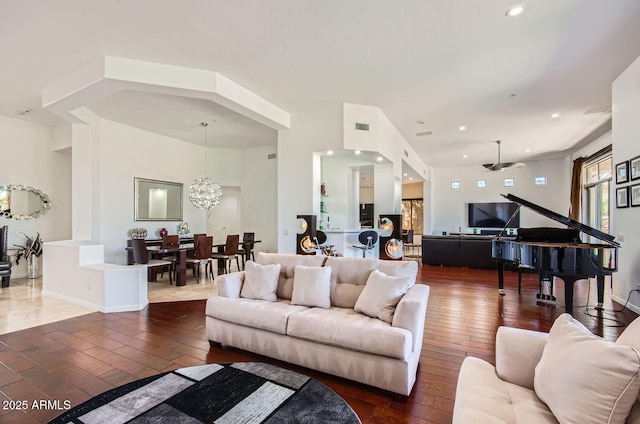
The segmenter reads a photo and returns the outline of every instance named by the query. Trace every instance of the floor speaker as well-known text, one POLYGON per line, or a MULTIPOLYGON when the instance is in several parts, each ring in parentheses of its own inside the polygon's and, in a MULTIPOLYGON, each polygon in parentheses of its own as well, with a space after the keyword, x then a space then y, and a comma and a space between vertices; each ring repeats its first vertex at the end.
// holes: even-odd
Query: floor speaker
POLYGON ((378 228, 380 231, 379 254, 379 259, 392 260, 400 260, 403 258, 402 229, 402 215, 396 214, 381 214, 379 218, 378 228))
POLYGON ((317 233, 316 215, 297 215, 296 242, 296 254, 315 254, 316 250, 315 244, 315 240, 317 233))

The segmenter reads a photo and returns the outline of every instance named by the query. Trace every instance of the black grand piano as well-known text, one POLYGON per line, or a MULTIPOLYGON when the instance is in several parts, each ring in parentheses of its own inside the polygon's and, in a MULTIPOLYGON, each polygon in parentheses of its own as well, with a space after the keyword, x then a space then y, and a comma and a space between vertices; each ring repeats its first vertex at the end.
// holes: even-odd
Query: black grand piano
POLYGON ((565 293, 565 312, 572 313, 573 306, 573 288, 575 281, 593 277, 597 278, 597 309, 602 309, 604 297, 604 278, 617 270, 617 249, 619 245, 612 236, 511 194, 502 195, 509 200, 518 204, 518 208, 510 218, 503 230, 492 242, 492 256, 498 263, 499 293, 504 296, 504 264, 514 264, 521 268, 527 268, 538 271, 541 281, 546 278, 557 277, 564 281, 565 293), (570 228, 519 228, 517 237, 508 239, 502 237, 511 220, 518 213, 521 206, 530 208, 544 216, 566 225, 570 228), (604 243, 581 242, 580 231, 604 243))

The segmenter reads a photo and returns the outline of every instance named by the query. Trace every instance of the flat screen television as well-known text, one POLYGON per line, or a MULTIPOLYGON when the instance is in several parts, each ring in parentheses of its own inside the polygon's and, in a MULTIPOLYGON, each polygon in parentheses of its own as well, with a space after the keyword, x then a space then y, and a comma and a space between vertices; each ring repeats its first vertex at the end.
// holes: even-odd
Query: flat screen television
MULTIPOLYGON (((517 210, 518 206, 516 203, 508 202, 501 202, 497 203, 468 203, 468 226, 478 228, 503 228, 513 213, 517 210)), ((510 228, 518 228, 520 225, 520 214, 517 214, 512 220, 509 225, 510 228)))

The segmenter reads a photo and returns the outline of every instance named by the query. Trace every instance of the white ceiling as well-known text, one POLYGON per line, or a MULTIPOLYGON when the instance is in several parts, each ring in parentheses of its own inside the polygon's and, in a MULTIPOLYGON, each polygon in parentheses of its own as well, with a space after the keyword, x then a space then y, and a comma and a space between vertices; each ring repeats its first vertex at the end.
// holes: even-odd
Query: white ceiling
MULTIPOLYGON (((292 126, 297 112, 327 104, 354 103, 379 106, 429 166, 478 165, 496 161, 498 139, 502 140, 502 160, 509 163, 558 156, 582 141, 597 128, 607 128, 612 114, 584 112, 611 106, 611 83, 640 53, 640 0, 528 0, 525 13, 512 19, 504 15, 512 0, 404 0, 400 2, 385 0, 233 0, 93 0, 32 0, 0 3, 0 93, 0 114, 54 125, 58 119, 41 108, 42 88, 105 55, 115 56, 217 71, 292 114, 292 126), (15 111, 33 109, 28 115, 20 116, 15 111), (415 135, 430 130, 432 135, 415 135)), ((124 91, 89 107, 104 117, 195 143, 205 142, 200 122, 210 122, 208 144, 234 147, 273 144, 277 138, 274 131, 206 101, 124 91)))

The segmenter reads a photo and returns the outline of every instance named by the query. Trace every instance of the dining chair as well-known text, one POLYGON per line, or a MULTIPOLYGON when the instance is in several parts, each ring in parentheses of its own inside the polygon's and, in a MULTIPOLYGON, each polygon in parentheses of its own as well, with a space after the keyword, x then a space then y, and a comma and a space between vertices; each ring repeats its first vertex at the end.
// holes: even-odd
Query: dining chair
MULTIPOLYGON (((166 249, 177 248, 180 246, 179 235, 163 235, 162 238, 161 249, 166 249)), ((178 260, 177 254, 171 254, 167 255, 161 256, 160 260, 171 261, 173 264, 173 269, 176 270, 177 258, 178 260)), ((162 279, 164 271, 161 276, 162 279)))
POLYGON ((243 270, 245 267, 245 260, 251 259, 255 261, 254 253, 253 250, 255 238, 255 232, 243 232, 243 242, 242 247, 238 248, 238 253, 242 258, 242 264, 243 270))
POLYGON ((206 233, 196 233, 198 234, 194 234, 193 237, 194 251, 192 252, 188 252, 188 254, 191 259, 195 258, 195 251, 198 241, 199 238, 202 237, 206 237, 206 233))
POLYGON ((149 259, 146 243, 144 239, 132 239, 132 247, 134 264, 139 265, 147 265, 149 270, 152 274, 152 281, 156 282, 157 269, 161 267, 164 273, 164 268, 169 268, 169 272, 170 284, 172 284, 172 278, 174 271, 174 262, 158 259, 149 259))
POLYGON ((231 260, 235 259, 239 271, 240 269, 238 254, 239 236, 237 233, 236 235, 227 235, 224 251, 221 253, 214 253, 211 255, 211 259, 224 260, 224 272, 227 273, 230 271, 231 260))
POLYGON ((199 284, 200 266, 203 262, 205 265, 205 276, 213 275, 212 266, 212 260, 211 258, 213 246, 213 236, 199 235, 198 237, 194 237, 194 245, 195 251, 194 258, 187 259, 187 265, 192 266, 194 275, 199 284))

